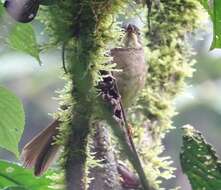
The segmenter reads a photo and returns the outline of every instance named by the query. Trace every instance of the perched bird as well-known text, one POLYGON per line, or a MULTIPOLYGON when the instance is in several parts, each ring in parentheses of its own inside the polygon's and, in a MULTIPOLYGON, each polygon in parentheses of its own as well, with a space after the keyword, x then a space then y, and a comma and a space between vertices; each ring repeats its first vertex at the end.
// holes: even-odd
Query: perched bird
POLYGON ((135 25, 129 24, 125 27, 125 34, 123 40, 123 48, 115 48, 111 50, 111 55, 113 58, 113 62, 117 64, 116 68, 121 70, 123 72, 117 72, 113 73, 117 83, 121 97, 124 108, 128 107, 132 104, 134 99, 140 91, 144 87, 146 79, 147 73, 147 67, 148 69, 145 59, 144 50, 142 47, 141 39, 139 30, 135 25))
MULTIPOLYGON (((128 107, 131 103, 134 98, 140 90, 144 87, 146 78, 147 70, 147 66, 145 61, 144 52, 141 42, 140 43, 139 31, 137 27, 130 24, 125 28, 124 47, 120 48, 116 48, 112 49, 110 53, 113 58, 113 62, 117 64, 117 69, 121 69, 121 72, 114 72, 112 77, 107 76, 105 72, 102 73, 104 74, 103 81, 98 88, 102 91, 103 99, 108 101, 120 98, 124 107, 128 107), (108 88, 112 78, 116 79, 115 81, 119 91, 119 95, 114 91, 109 90, 108 88)), ((55 137, 58 133, 59 123, 58 119, 51 123, 48 127, 41 132, 28 143, 24 147, 21 154, 21 159, 25 167, 34 167, 34 173, 38 176, 42 174, 50 165, 59 149, 59 145, 55 144, 55 137)), ((114 108, 115 112, 114 111, 115 116, 121 118, 117 109, 114 108)), ((113 105, 115 104, 113 101, 113 105)))

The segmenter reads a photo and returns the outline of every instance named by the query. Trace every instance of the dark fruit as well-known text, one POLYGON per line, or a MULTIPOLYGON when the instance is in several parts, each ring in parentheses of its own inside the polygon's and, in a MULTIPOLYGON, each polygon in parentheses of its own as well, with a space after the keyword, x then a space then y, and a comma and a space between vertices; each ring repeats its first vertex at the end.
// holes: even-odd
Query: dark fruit
POLYGON ((24 23, 27 23, 33 20, 35 17, 37 13, 39 6, 39 0, 6 0, 4 4, 4 6, 11 17, 13 17, 16 21, 24 23))

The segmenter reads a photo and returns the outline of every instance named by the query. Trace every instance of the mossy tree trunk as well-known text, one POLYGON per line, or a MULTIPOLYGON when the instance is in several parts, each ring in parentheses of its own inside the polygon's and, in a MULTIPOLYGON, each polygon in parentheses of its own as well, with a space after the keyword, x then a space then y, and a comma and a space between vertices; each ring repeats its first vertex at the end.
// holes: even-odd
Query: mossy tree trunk
MULTIPOLYGON (((66 44, 66 55, 65 57, 67 64, 69 86, 62 92, 61 99, 61 103, 68 106, 68 110, 60 110, 59 117, 63 123, 60 130, 62 132, 58 138, 58 142, 65 147, 62 158, 66 179, 67 190, 85 190, 87 186, 86 168, 87 152, 86 150, 88 138, 94 117, 92 117, 97 110, 96 99, 97 97, 96 86, 101 78, 99 70, 112 70, 104 64, 111 60, 107 55, 111 42, 116 42, 119 38, 115 21, 115 16, 125 10, 125 6, 134 2, 129 0, 92 0, 67 0, 65 1, 60 1, 45 11, 42 18, 45 22, 48 31, 54 44, 59 45, 66 44)), ((150 30, 145 34, 148 40, 147 49, 147 57, 149 65, 149 71, 146 88, 142 92, 137 104, 130 111, 130 121, 134 128, 135 133, 134 138, 144 164, 145 171, 152 185, 159 190, 160 177, 167 179, 172 177, 173 169, 170 165, 171 162, 158 156, 164 151, 161 141, 167 131, 172 128, 171 123, 171 119, 174 114, 174 109, 173 100, 183 87, 185 78, 189 77, 192 73, 190 55, 186 48, 184 41, 186 33, 194 30, 198 25, 197 21, 198 17, 199 5, 196 0, 179 0, 177 1, 171 0, 152 1, 152 11, 148 14, 151 20, 150 25, 150 30), (148 123, 149 129, 145 128, 146 123, 148 123)), ((99 158, 107 158, 109 163, 114 163, 113 153, 108 151, 108 147, 102 146, 102 151, 97 153, 99 158), (103 150, 104 155, 100 154, 103 150)), ((115 166, 113 179, 117 179, 116 166, 115 166)), ((101 135, 103 128, 97 130, 97 136, 101 135)), ((150 8, 150 1, 141 1, 148 6, 150 8)), ((114 186, 119 186, 119 184, 110 184, 114 186)), ((104 171, 102 168, 97 174, 104 171)), ((147 21, 144 27, 148 27, 147 21)), ((96 186, 96 190, 100 188, 96 186)))
POLYGON ((98 189, 107 190, 122 190, 122 187, 120 181, 120 177, 118 173, 117 164, 117 162, 111 141, 110 132, 107 126, 108 125, 103 122, 96 122, 93 124, 94 130, 94 134, 92 137, 92 142, 93 142, 91 151, 95 153, 95 158, 100 161, 100 165, 91 169, 89 177, 93 178, 92 182, 91 182, 89 190, 94 190, 98 189))

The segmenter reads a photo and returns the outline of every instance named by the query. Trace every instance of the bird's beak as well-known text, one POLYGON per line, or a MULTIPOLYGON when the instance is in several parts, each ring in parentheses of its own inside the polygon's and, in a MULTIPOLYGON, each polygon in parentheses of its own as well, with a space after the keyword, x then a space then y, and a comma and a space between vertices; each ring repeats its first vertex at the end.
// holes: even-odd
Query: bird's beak
POLYGON ((126 31, 129 32, 133 32, 133 27, 130 23, 127 27, 126 31))

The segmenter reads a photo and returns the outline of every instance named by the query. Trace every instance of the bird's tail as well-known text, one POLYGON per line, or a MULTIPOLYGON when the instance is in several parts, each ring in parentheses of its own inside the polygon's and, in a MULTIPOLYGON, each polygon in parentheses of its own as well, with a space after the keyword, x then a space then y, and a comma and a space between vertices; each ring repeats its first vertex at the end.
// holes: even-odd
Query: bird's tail
POLYGON ((55 120, 45 129, 37 135, 29 142, 26 144, 22 151, 21 156, 21 160, 24 166, 25 167, 30 168, 34 167, 34 173, 37 177, 38 176, 42 175, 44 171, 46 171, 54 159, 59 149, 59 145, 55 144, 55 138, 58 133, 59 121, 55 120))

